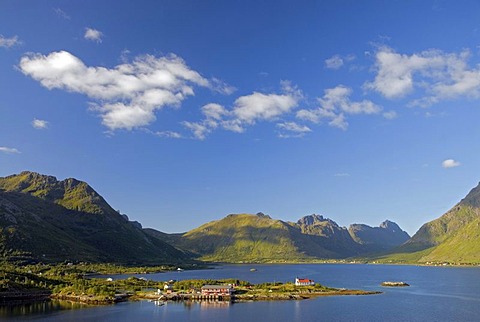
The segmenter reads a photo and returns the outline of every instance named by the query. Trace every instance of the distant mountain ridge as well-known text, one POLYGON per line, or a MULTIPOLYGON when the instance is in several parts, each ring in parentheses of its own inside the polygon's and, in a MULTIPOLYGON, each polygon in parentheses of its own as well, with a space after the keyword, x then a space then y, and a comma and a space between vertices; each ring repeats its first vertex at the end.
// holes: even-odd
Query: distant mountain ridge
POLYGON ((71 178, 59 181, 54 177, 25 171, 19 174, 0 178, 0 254, 5 258, 19 258, 46 261, 81 260, 85 261, 147 264, 181 262, 193 257, 211 261, 240 262, 327 259, 338 259, 352 257, 366 257, 370 254, 382 252, 376 259, 392 262, 431 262, 480 263, 480 184, 474 188, 458 203, 442 216, 423 225, 411 239, 397 224, 387 220, 377 227, 353 223, 349 228, 341 227, 334 221, 317 214, 302 217, 296 222, 285 222, 260 213, 255 215, 247 214, 229 215, 219 220, 207 223, 184 234, 167 234, 151 229, 143 229, 140 223, 129 221, 128 217, 117 212, 87 183, 71 178))
POLYGON ((387 250, 404 243, 411 237, 395 223, 387 220, 382 222, 379 227, 372 227, 362 224, 354 224, 350 225, 348 230, 352 238, 357 242, 368 247, 370 251, 382 251, 387 250))
MULTIPOLYGON (((349 231, 332 220, 316 214, 301 217, 296 223, 274 219, 262 213, 257 214, 231 214, 221 219, 207 223, 184 234, 166 235, 156 235, 165 240, 173 243, 180 248, 196 254, 201 260, 225 262, 273 262, 320 259, 337 259, 361 255, 380 248, 388 248, 376 244, 372 235, 367 242, 357 236, 357 240, 353 239, 349 231)), ((388 232, 397 233, 396 227, 403 238, 394 237, 389 242, 390 247, 398 246, 410 237, 394 223, 388 221, 383 228, 375 227, 382 231, 387 231, 382 237, 387 240, 388 232)), ((374 228, 364 225, 373 231, 374 228)))
POLYGON ((147 235, 136 222, 130 222, 127 217, 118 213, 92 188, 86 183, 72 178, 59 181, 54 177, 39 174, 34 172, 25 171, 17 175, 0 178, 0 253, 6 258, 28 258, 45 261, 80 260, 98 262, 139 263, 164 263, 181 261, 190 258, 185 253, 159 239, 147 235))
POLYGON ((264 214, 232 214, 182 234, 168 234, 152 229, 143 229, 140 223, 129 221, 128 217, 117 212, 88 183, 71 178, 59 181, 55 177, 28 171, 18 174, 0 178, 0 254, 5 258, 20 258, 45 261, 57 261, 70 260, 135 264, 152 264, 188 261, 194 258, 210 261, 235 262, 276 262, 319 259, 337 259, 363 255, 374 250, 397 246, 403 242, 406 234, 394 223, 387 221, 374 228, 364 225, 352 225, 349 229, 339 226, 335 221, 316 214, 305 216, 294 222, 278 220, 264 214))

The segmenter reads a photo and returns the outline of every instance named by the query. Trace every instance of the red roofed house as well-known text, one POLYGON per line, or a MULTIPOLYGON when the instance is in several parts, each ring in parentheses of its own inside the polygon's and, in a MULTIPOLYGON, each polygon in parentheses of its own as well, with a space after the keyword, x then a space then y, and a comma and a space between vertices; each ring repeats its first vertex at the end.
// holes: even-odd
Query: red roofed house
POLYGON ((230 284, 228 285, 206 285, 202 286, 201 290, 201 294, 205 296, 212 296, 210 295, 217 296, 230 296, 233 294, 234 290, 233 286, 230 284))
POLYGON ((315 285, 315 284, 314 280, 306 279, 299 279, 298 276, 295 280, 295 285, 298 286, 306 286, 315 285))

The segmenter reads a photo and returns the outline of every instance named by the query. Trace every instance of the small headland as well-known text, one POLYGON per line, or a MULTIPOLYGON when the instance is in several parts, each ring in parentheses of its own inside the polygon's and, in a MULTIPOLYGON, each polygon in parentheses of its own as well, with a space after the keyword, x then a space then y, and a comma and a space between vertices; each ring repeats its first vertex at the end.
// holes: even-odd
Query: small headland
POLYGON ((109 264, 74 263, 66 261, 65 263, 55 264, 21 264, 5 262, 0 262, 0 305, 11 305, 29 303, 39 301, 44 301, 49 299, 64 300, 80 303, 99 305, 111 304, 127 300, 131 296, 142 290, 163 287, 163 282, 150 281, 146 279, 133 277, 115 281, 110 278, 95 278, 101 274, 107 275, 140 273, 145 274, 176 270, 178 266, 150 266, 138 267, 109 264))

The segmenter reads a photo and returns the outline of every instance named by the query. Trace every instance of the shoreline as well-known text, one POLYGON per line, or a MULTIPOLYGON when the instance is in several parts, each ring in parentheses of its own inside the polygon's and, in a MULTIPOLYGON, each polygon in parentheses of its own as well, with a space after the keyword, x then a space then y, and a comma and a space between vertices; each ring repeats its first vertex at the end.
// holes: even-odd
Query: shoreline
POLYGON ((0 306, 18 305, 44 301, 51 299, 51 293, 44 291, 34 291, 32 292, 17 292, 13 294, 4 293, 0 295, 0 306))
POLYGON ((147 294, 143 295, 135 294, 131 295, 123 294, 114 298, 108 299, 99 299, 91 296, 83 295, 40 294, 31 294, 21 297, 3 297, 0 306, 13 306, 54 300, 65 301, 82 304, 95 306, 102 305, 113 305, 120 302, 137 301, 148 301, 175 302, 219 302, 244 303, 262 301, 278 301, 305 300, 319 297, 338 296, 353 296, 376 295, 384 293, 380 291, 348 290, 338 290, 323 292, 287 292, 278 294, 240 294, 229 296, 222 296, 215 298, 204 298, 185 293, 176 295, 160 300, 158 295, 147 294))
POLYGON ((164 302, 222 302, 243 303, 261 301, 279 301, 302 300, 311 299, 319 297, 336 296, 358 296, 383 294, 383 291, 345 290, 339 289, 337 290, 318 292, 288 292, 268 294, 234 294, 231 296, 221 296, 213 298, 211 297, 203 297, 200 295, 194 295, 186 293, 174 294, 163 298, 158 296, 146 294, 142 296, 138 295, 133 295, 131 298, 132 301, 141 300, 152 300, 164 302))

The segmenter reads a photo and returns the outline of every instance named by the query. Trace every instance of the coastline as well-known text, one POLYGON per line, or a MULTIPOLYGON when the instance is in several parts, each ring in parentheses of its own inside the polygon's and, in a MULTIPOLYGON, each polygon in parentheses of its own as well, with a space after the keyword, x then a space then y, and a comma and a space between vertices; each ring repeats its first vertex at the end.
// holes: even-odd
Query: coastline
POLYGON ((163 302, 167 302, 171 301, 176 302, 183 302, 194 301, 198 302, 202 301, 229 302, 237 303, 263 301, 279 301, 302 300, 310 299, 319 297, 336 296, 351 296, 374 295, 382 294, 384 292, 377 291, 353 290, 345 289, 335 289, 327 291, 308 291, 302 290, 290 292, 285 292, 265 293, 265 292, 241 294, 234 294, 231 296, 221 296, 213 298, 204 296, 186 293, 176 293, 169 296, 164 296, 160 297, 153 294, 133 295, 130 300, 154 300, 163 302))
MULTIPOLYGON (((378 291, 350 290, 344 289, 322 292, 288 292, 269 294, 234 294, 231 296, 226 296, 214 298, 204 298, 186 293, 181 293, 165 297, 159 301, 166 302, 172 301, 177 302, 198 301, 231 302, 236 303, 262 301, 276 301, 305 300, 319 297, 336 296, 350 296, 373 295, 381 294, 384 292, 378 291)), ((120 294, 112 298, 107 298, 88 295, 74 295, 54 294, 33 292, 29 294, 25 293, 21 296, 1 296, 0 306, 21 305, 36 302, 42 302, 52 300, 60 300, 89 305, 112 305, 120 302, 144 300, 155 301, 159 300, 159 296, 155 294, 120 294)))

